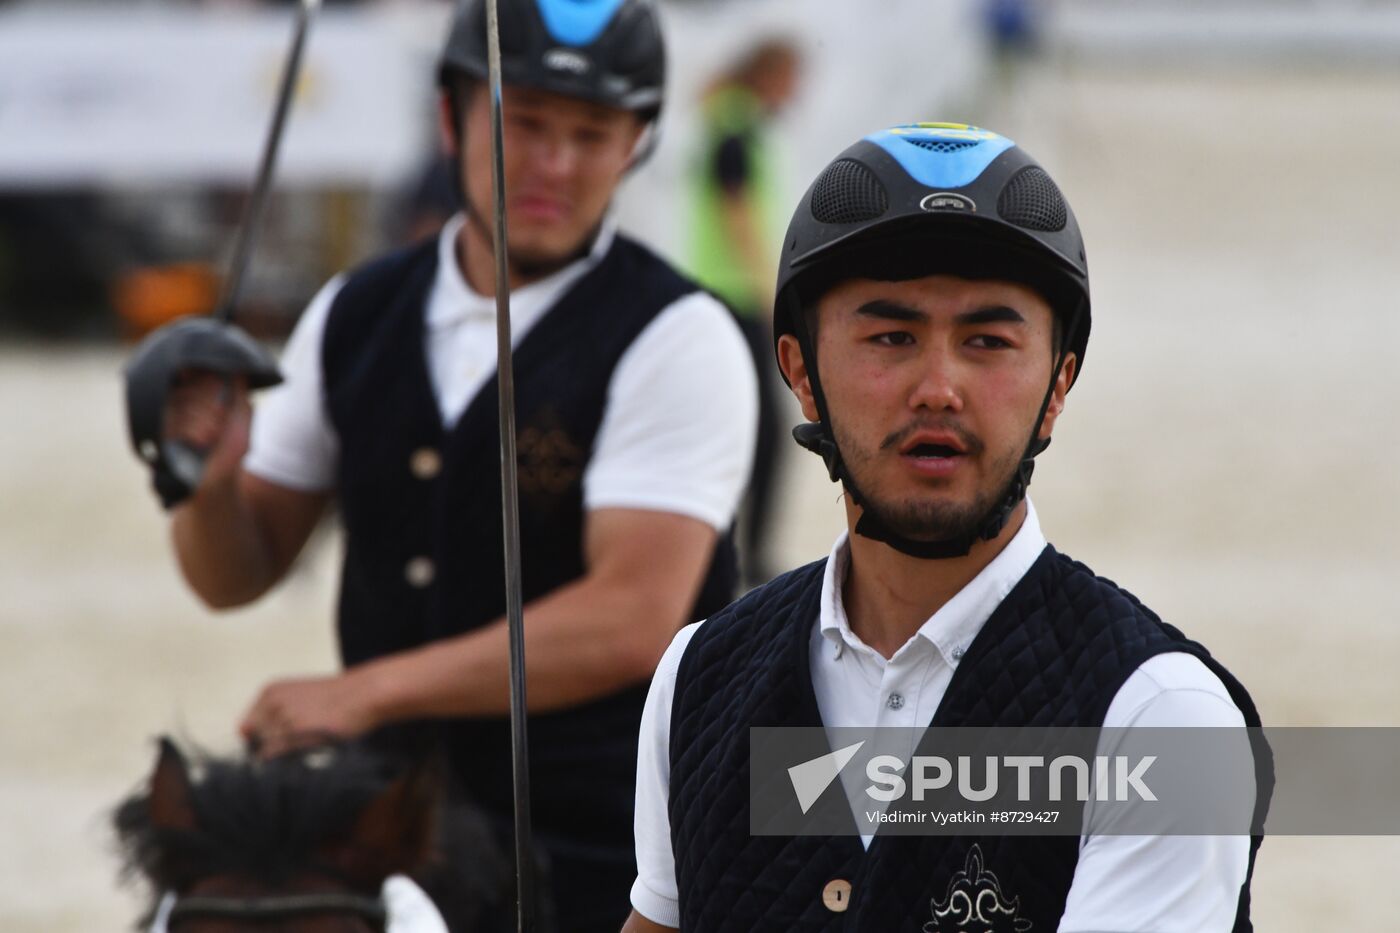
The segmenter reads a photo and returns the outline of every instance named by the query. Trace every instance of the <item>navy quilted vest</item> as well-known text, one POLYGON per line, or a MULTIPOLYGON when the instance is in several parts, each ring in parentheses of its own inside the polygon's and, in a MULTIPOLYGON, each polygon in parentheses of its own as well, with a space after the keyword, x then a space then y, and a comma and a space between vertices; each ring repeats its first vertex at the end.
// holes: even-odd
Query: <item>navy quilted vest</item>
MULTIPOLYGON (((788 837, 750 836, 748 730, 751 726, 821 726, 810 676, 809 637, 817 616, 825 560, 798 569, 751 593, 698 629, 678 672, 670 744, 671 776, 669 809, 679 888, 682 931, 940 931, 930 905, 949 896, 957 872, 968 872, 959 884, 996 885, 1006 900, 1019 898, 1019 913, 1003 929, 1020 933, 1053 933, 1063 912, 1078 857, 1078 837, 877 835, 867 852, 857 837, 788 837), (823 906, 822 889, 835 878, 852 882, 848 911, 836 914, 823 906)), ((1160 653, 1183 650, 1200 658, 1224 683, 1250 725, 1259 726, 1258 714, 1243 687, 1201 647, 1164 622, 1125 591, 1048 547, 994 612, 959 665, 931 726, 1099 726, 1122 682, 1145 660, 1160 653)), ((1245 881, 1235 930, 1249 931, 1249 881, 1245 881)))
MULTIPOLYGON (((497 386, 493 377, 450 430, 443 427, 423 349, 426 300, 438 266, 436 240, 373 261, 352 275, 336 298, 328 319, 322 353, 327 408, 341 447, 338 486, 346 542, 338 613, 341 656, 346 666, 475 629, 505 615, 497 386)), ((526 604, 584 575, 582 481, 605 410, 610 379, 621 355, 664 308, 696 288, 643 247, 619 235, 605 257, 558 301, 520 342, 514 354, 517 418, 523 594, 526 604)), ((643 684, 569 710, 530 716, 529 733, 534 827, 558 864, 566 851, 582 862, 617 863, 617 874, 635 873, 631 836, 638 727, 646 690, 643 684)), ((396 739, 411 746, 443 742, 458 778, 478 803, 509 822, 512 803, 509 721, 503 716, 395 729, 396 739)), ((732 540, 722 535, 692 618, 702 618, 727 604, 737 576, 732 540)), ((625 917, 626 886, 615 895, 625 917)))

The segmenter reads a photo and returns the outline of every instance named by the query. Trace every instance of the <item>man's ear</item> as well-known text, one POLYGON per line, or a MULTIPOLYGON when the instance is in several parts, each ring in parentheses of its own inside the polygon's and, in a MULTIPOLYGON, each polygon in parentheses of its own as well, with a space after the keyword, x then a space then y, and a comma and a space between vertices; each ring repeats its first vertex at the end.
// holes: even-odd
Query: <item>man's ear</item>
POLYGON ((629 154, 624 170, 624 174, 637 166, 642 158, 650 152, 655 142, 659 128, 656 122, 644 120, 640 114, 632 113, 635 125, 630 133, 628 150, 629 154))
POLYGON ((811 422, 820 421, 808 371, 800 343, 796 336, 791 333, 780 336, 778 342, 778 357, 779 365, 801 407, 804 417, 811 422))
POLYGON ((457 118, 453 111, 454 105, 454 96, 444 90, 439 94, 438 107, 438 121, 439 144, 442 154, 449 157, 454 157, 458 154, 457 123, 457 118))
POLYGON ((1056 420, 1063 411, 1068 392, 1077 369, 1077 356, 1073 353, 1068 353, 1060 369, 1038 437, 1043 440, 1051 437, 1056 420))

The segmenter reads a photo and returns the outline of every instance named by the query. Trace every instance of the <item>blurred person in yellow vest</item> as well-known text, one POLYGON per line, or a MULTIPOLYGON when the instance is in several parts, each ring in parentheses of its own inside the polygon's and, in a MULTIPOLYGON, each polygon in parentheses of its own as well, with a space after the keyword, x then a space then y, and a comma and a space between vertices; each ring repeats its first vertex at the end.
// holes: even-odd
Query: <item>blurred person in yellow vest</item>
POLYGON ((702 128, 700 148, 692 166, 688 272, 733 309, 749 341, 760 376, 760 410, 757 446, 747 505, 747 516, 740 555, 748 585, 768 580, 764 562, 764 533, 770 514, 779 432, 775 391, 771 376, 771 295, 783 206, 769 132, 772 119, 791 101, 797 91, 801 66, 800 52, 793 43, 777 38, 760 42, 708 86, 701 107, 702 128))

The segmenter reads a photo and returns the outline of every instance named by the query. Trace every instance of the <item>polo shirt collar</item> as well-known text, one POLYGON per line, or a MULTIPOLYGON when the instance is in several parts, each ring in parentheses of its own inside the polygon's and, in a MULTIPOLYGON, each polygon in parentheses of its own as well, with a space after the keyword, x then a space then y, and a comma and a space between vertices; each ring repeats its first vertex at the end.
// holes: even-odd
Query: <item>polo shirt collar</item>
MULTIPOLYGON (((1025 520, 1015 535, 982 571, 930 617, 896 656, 920 640, 931 644, 951 666, 956 666, 986 621, 1035 562, 1047 544, 1035 509, 1028 497, 1025 520)), ((849 532, 842 531, 833 545, 823 578, 819 621, 820 631, 837 656, 845 649, 880 657, 852 631, 843 604, 842 589, 850 564, 849 532)))
MULTIPOLYGON (((437 273, 426 314, 426 324, 430 331, 453 326, 468 321, 495 321, 495 296, 478 294, 468 283, 457 259, 457 240, 466 220, 465 213, 457 213, 445 224, 439 236, 437 273)), ((513 329, 522 332, 529 329, 574 284, 599 263, 611 248, 616 234, 616 221, 609 215, 604 221, 587 255, 548 276, 511 292, 511 317, 513 329)))

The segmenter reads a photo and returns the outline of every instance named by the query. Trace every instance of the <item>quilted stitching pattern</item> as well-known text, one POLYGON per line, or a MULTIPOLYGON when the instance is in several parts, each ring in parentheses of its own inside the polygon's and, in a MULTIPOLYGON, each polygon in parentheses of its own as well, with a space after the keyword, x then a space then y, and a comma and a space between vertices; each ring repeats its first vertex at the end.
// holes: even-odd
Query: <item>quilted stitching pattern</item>
MULTIPOLYGON (((1053 930, 1062 912, 1079 852, 1075 837, 879 837, 866 853, 855 837, 795 838, 749 836, 749 726, 819 725, 806 654, 807 637, 817 615, 824 561, 788 573, 744 598, 702 626, 691 643, 678 675, 671 736, 671 817, 683 930, 920 930, 931 917, 930 900, 943 895, 949 878, 962 867, 971 844, 978 844, 1007 897, 1020 898, 1021 918, 1032 921, 1032 931, 1053 930), (853 882, 852 908, 842 915, 822 907, 821 888, 838 876, 853 882)), ((1163 622, 1132 595, 1049 547, 992 616, 959 666, 932 724, 936 726, 1098 726, 1121 683, 1147 658, 1168 651, 1186 651, 1201 657, 1226 683, 1252 726, 1259 720, 1244 690, 1205 650, 1163 622)), ((1236 931, 1249 931, 1247 887, 1236 931)))

